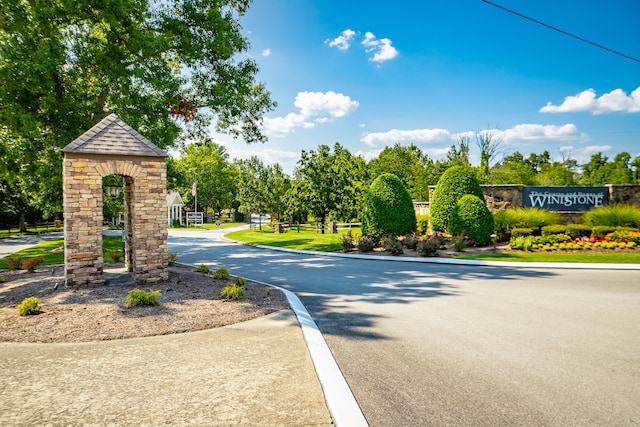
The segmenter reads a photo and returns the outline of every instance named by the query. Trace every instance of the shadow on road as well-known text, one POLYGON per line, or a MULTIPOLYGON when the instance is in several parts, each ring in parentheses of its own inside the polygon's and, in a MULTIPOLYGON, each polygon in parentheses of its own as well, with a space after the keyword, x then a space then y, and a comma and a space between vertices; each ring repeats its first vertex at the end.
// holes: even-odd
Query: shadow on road
POLYGON ((553 271, 502 267, 484 267, 426 263, 352 259, 274 251, 207 238, 178 238, 171 239, 170 250, 178 252, 180 261, 196 265, 225 266, 234 274, 280 286, 294 292, 299 296, 318 324, 323 334, 338 335, 355 339, 388 339, 374 331, 376 324, 384 321, 386 317, 384 308, 370 308, 374 306, 409 304, 429 298, 454 297, 461 294, 460 282, 486 281, 515 281, 525 278, 554 276, 553 271), (353 307, 361 308, 357 312, 353 307))

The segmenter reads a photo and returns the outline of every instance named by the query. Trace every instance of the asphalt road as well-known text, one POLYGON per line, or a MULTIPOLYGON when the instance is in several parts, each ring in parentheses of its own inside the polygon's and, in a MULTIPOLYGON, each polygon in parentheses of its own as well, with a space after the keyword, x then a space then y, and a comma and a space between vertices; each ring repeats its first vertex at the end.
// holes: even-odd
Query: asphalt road
POLYGON ((321 329, 370 426, 489 425, 565 426, 570 425, 634 426, 640 424, 640 271, 575 270, 463 266, 362 260, 293 254, 247 247, 217 240, 221 232, 170 232, 169 249, 179 253, 179 261, 197 264, 224 265, 233 273, 279 285, 297 293, 321 329))

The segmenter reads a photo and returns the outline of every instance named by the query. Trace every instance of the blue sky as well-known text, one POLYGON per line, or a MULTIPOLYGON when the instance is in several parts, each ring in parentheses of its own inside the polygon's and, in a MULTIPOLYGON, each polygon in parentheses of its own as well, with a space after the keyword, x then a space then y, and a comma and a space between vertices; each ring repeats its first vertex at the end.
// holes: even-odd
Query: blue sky
MULTIPOLYGON (((582 163, 598 151, 611 158, 623 150, 640 155, 640 63, 604 50, 519 17, 479 0, 367 1, 255 0, 241 24, 251 44, 250 54, 260 66, 258 80, 265 83, 279 107, 266 116, 264 129, 270 141, 260 145, 249 145, 224 135, 214 135, 214 140, 225 145, 232 158, 244 158, 255 154, 267 163, 279 162, 288 173, 292 171, 302 151, 339 142, 353 153, 372 159, 386 146, 414 143, 435 160, 441 158, 461 134, 495 128, 494 137, 502 139, 502 152, 540 153, 547 149, 558 160, 562 151, 582 163)), ((538 1, 494 0, 499 5, 630 56, 640 58, 640 2, 634 0, 590 1, 586 0, 538 1)), ((472 163, 477 164, 477 147, 471 138, 472 163)))

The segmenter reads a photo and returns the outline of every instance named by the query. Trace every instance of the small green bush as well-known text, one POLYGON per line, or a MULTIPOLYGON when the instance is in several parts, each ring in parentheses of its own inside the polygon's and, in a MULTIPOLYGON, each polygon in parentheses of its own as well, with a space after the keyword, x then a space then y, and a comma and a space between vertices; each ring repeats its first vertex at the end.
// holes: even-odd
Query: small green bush
POLYGON ((229 273, 228 269, 224 267, 220 267, 214 271, 213 276, 217 279, 226 279, 229 277, 229 273))
POLYGON ((451 240, 452 244, 453 247, 456 252, 462 252, 466 248, 469 246, 468 240, 465 238, 464 233, 463 235, 457 236, 453 236, 451 240))
POLYGON ((544 236, 552 235, 557 234, 566 234, 566 227, 568 226, 561 224, 550 224, 552 225, 548 225, 541 228, 541 235, 544 236))
POLYGON ((419 215, 421 216, 417 216, 416 231, 417 234, 421 236, 425 236, 426 235, 428 231, 429 221, 429 215, 419 215))
POLYGON ((458 202, 452 211, 449 221, 448 230, 451 235, 464 235, 478 245, 485 245, 492 242, 491 237, 494 231, 494 223, 493 216, 487 207, 484 198, 482 199, 472 194, 465 194, 458 202))
POLYGON ((437 232, 444 232, 448 230, 451 213, 460 199, 467 194, 475 195, 479 199, 484 201, 484 193, 474 173, 470 168, 462 166, 455 166, 446 170, 438 181, 430 205, 430 220, 432 229, 437 232))
POLYGON ((43 257, 32 257, 34 258, 30 258, 23 260, 22 265, 23 269, 27 270, 29 272, 35 272, 36 269, 46 261, 43 257))
POLYGON ((20 316, 39 314, 41 311, 41 300, 36 297, 28 297, 23 300, 17 307, 20 316))
POLYGON ((244 298, 244 287, 232 283, 224 287, 221 291, 221 296, 226 299, 235 300, 239 300, 244 298))
POLYGON ((403 235, 416 231, 416 217, 412 199, 404 184, 395 174, 383 173, 374 180, 364 197, 362 215, 362 234, 380 237, 387 235, 403 235))
POLYGON ((233 285, 240 286, 244 286, 245 284, 245 279, 241 276, 237 276, 233 278, 232 283, 233 285))
POLYGON ((376 241, 373 237, 365 236, 361 236, 356 245, 357 249, 362 252, 368 252, 372 251, 375 247, 376 241))
POLYGON ((403 243, 408 249, 415 250, 417 245, 418 244, 420 240, 416 237, 412 235, 408 235, 403 239, 403 243))
POLYGON ((582 217, 583 222, 588 225, 597 226, 624 227, 640 227, 640 208, 630 205, 616 204, 598 207, 584 213, 582 217))
POLYGON ((139 306, 158 306, 158 299, 161 294, 160 290, 155 290, 150 289, 148 293, 144 291, 136 288, 129 291, 127 298, 128 298, 128 307, 139 306))
POLYGON ((398 255, 403 253, 403 246, 401 242, 397 240, 395 236, 388 236, 388 237, 384 239, 383 244, 385 250, 389 252, 390 252, 391 255, 398 255))
POLYGON ((3 277, 5 276, 0 275, 0 283, 3 283, 7 280, 3 277))
POLYGON ((417 244, 416 249, 417 253, 421 256, 436 256, 438 249, 442 246, 438 239, 431 237, 422 240, 417 244))
POLYGON ((528 251, 532 250, 532 247, 535 240, 535 236, 522 236, 520 237, 512 237, 509 242, 510 248, 516 250, 523 250, 528 251))
POLYGON ((340 236, 340 240, 343 250, 343 252, 347 252, 353 248, 354 246, 354 241, 353 237, 349 234, 345 234, 340 236))
POLYGON ((10 269, 21 269, 23 265, 24 258, 22 255, 18 254, 14 254, 7 257, 5 259, 10 269))
POLYGON ((208 274, 210 271, 209 267, 203 264, 202 264, 197 267, 196 267, 195 271, 198 272, 208 274))
POLYGON ((566 226, 565 233, 575 239, 583 237, 590 237, 592 230, 592 226, 587 225, 583 224, 570 224, 566 226))
POLYGON ((512 238, 515 237, 520 237, 529 236, 534 234, 534 230, 530 228, 524 227, 518 227, 511 229, 510 233, 512 238))

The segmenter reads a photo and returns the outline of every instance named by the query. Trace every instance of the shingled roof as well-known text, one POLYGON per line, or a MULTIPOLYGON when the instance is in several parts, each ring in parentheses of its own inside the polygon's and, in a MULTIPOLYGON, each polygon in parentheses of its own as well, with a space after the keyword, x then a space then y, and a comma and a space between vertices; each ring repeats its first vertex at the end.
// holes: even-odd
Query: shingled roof
POLYGON ((166 157, 167 153, 159 148, 124 122, 115 114, 112 113, 61 150, 65 153, 79 153, 136 156, 157 157, 166 157))

